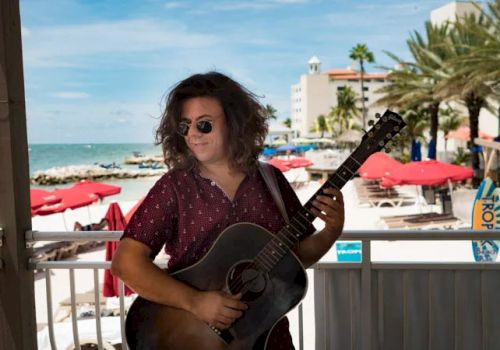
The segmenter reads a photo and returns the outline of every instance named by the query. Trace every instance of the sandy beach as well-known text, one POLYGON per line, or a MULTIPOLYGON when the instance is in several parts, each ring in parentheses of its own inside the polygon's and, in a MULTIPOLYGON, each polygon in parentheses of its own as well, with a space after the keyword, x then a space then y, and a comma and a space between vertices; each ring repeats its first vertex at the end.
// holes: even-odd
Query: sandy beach
MULTIPOLYGON (((131 180, 119 180, 107 182, 122 186, 122 192, 118 195, 106 198, 103 202, 79 209, 66 211, 64 215, 58 214, 43 217, 35 216, 32 221, 34 230, 45 231, 65 230, 65 225, 71 230, 75 221, 85 224, 99 221, 104 215, 110 202, 114 201, 118 202, 124 214, 145 194, 159 177, 150 177, 131 180)), ((472 251, 470 242, 451 241, 447 242, 376 242, 372 243, 372 261, 473 261, 472 251)), ((437 207, 416 203, 399 207, 371 207, 364 205, 359 205, 352 180, 343 189, 346 212, 345 230, 383 229, 380 217, 386 215, 416 214, 421 212, 438 211, 437 207)), ((65 270, 51 270, 52 300, 56 320, 64 318, 68 311, 68 307, 60 304, 69 297, 69 272, 65 270)), ((305 349, 314 349, 314 312, 313 271, 309 269, 309 291, 303 302, 304 312, 304 339, 305 349)), ((44 273, 37 273, 35 277, 36 308, 37 322, 40 330, 47 322, 46 283, 44 273)), ((81 294, 93 291, 93 270, 75 270, 76 292, 81 294)), ((301 201, 304 204, 316 191, 320 186, 320 182, 311 182, 296 191, 301 201)), ((73 260, 104 261, 104 247, 75 256, 73 260)), ((298 347, 298 323, 297 310, 293 310, 289 315, 294 342, 298 347)), ((284 174, 292 181, 302 181, 308 178, 305 170, 295 170, 284 174)), ((116 337, 116 331, 119 336, 119 319, 106 321, 106 325, 111 328, 109 338, 116 337)), ((335 246, 320 260, 323 262, 338 261, 335 246)), ((39 348, 43 349, 48 340, 46 329, 39 334, 39 348)), ((117 305, 117 298, 108 298, 107 302, 109 309, 117 305)), ((415 188, 409 186, 401 189, 411 195, 416 196, 415 188)), ((71 339, 71 332, 60 331, 62 336, 71 339)), ((102 285, 104 271, 99 270, 99 284, 102 285)), ((322 223, 317 219, 315 226, 321 230, 322 223)), ((95 320, 88 328, 95 331, 95 320)), ((66 327, 70 327, 70 319, 65 318, 66 327)))

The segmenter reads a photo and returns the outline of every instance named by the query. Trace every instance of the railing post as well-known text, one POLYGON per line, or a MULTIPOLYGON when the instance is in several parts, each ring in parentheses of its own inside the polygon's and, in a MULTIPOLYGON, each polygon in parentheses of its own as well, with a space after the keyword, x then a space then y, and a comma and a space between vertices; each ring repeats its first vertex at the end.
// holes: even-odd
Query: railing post
POLYGON ((371 286, 371 241, 365 238, 362 242, 362 252, 361 275, 361 308, 362 312, 361 317, 361 348, 364 350, 371 350, 372 326, 372 317, 371 286))

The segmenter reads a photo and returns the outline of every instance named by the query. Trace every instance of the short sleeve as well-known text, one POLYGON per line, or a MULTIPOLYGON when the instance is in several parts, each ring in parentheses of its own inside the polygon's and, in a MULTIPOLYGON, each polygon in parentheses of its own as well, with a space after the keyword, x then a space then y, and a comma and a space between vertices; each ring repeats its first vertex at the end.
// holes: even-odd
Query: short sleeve
POLYGON ((177 201, 173 181, 171 181, 171 175, 167 173, 157 181, 146 196, 143 202, 132 217, 125 230, 122 238, 130 238, 140 242, 148 246, 152 251, 151 258, 154 258, 159 252, 164 244, 173 239, 177 233, 178 212, 177 207, 177 201))
MULTIPOLYGON (((302 204, 288 181, 285 177, 280 170, 273 166, 273 167, 283 200, 285 204, 287 213, 290 219, 302 208, 302 204)), ((313 224, 310 223, 306 231, 305 236, 308 236, 314 233, 316 230, 313 224)))

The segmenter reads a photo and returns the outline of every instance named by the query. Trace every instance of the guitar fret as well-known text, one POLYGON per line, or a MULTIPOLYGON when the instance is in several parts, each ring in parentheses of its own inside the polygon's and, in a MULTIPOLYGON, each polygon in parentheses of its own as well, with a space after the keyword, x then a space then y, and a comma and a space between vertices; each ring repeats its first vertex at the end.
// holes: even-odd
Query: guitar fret
POLYGON ((340 177, 344 182, 346 182, 349 181, 344 178, 338 173, 336 173, 336 176, 340 177))
POLYGON ((266 255, 272 263, 274 265, 278 262, 280 258, 275 255, 277 254, 274 254, 275 250, 274 250, 268 245, 267 244, 266 250, 267 250, 266 255))
POLYGON ((303 210, 299 210, 297 213, 297 215, 298 215, 305 219, 309 223, 311 223, 311 221, 308 216, 311 215, 312 217, 312 214, 311 214, 307 211, 305 215, 302 211, 303 210))
POLYGON ((355 159, 351 156, 347 159, 353 160, 353 161, 359 166, 363 165, 360 163, 355 159))
POLYGON ((290 240, 289 236, 286 235, 284 231, 285 231, 285 228, 284 228, 277 234, 285 238, 289 243, 292 246, 296 243, 292 241, 293 240, 290 240))
POLYGON ((285 236, 290 243, 289 249, 290 247, 290 249, 294 247, 294 246, 298 240, 294 235, 294 234, 287 229, 286 229, 282 232, 286 235, 285 236))
POLYGON ((282 243, 286 248, 290 249, 293 247, 294 243, 294 242, 290 240, 287 236, 280 232, 278 232, 277 237, 282 243), (285 241, 281 238, 283 238, 287 241, 285 241))
POLYGON ((258 254, 260 255, 256 258, 257 262, 258 260, 264 268, 264 269, 269 270, 271 270, 273 266, 273 265, 268 262, 267 260, 263 259, 263 258, 262 254, 258 254))
POLYGON ((293 223, 297 223, 302 229, 304 229, 307 227, 303 225, 297 220, 296 221, 294 217, 294 221, 293 219, 290 223, 290 225, 294 227, 298 232, 300 230, 294 226, 293 225, 295 224, 293 223))
POLYGON ((290 233, 291 233, 294 240, 297 241, 298 241, 301 234, 301 232, 299 231, 294 227, 290 225, 285 226, 288 228, 289 232, 290 233), (292 228, 295 231, 291 231, 292 228))
POLYGON ((280 254, 286 253, 288 251, 282 246, 283 244, 281 242, 275 239, 274 239, 269 243, 273 244, 276 250, 280 250, 281 252, 280 254))
POLYGON ((270 268, 272 269, 276 263, 273 258, 270 254, 266 254, 265 250, 261 257, 266 259, 264 260, 269 263, 271 267, 270 268))

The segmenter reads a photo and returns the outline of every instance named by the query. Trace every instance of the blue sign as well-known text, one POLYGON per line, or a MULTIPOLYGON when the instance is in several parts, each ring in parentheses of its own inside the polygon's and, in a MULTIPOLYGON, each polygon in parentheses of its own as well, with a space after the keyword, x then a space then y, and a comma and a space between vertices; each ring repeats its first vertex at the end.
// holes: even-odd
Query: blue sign
POLYGON ((362 258, 362 246, 360 242, 349 242, 351 243, 343 242, 336 243, 337 257, 337 261, 342 262, 361 262, 362 258))

